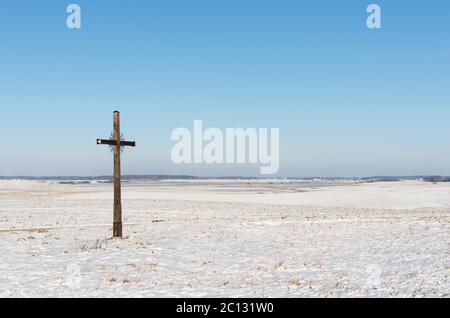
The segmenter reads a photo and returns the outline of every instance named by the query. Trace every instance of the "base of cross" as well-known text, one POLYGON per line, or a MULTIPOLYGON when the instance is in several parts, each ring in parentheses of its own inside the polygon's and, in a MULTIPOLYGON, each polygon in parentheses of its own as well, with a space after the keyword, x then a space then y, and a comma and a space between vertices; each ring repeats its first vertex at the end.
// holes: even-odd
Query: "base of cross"
POLYGON ((117 238, 121 238, 122 236, 122 222, 114 222, 113 225, 113 237, 117 238))

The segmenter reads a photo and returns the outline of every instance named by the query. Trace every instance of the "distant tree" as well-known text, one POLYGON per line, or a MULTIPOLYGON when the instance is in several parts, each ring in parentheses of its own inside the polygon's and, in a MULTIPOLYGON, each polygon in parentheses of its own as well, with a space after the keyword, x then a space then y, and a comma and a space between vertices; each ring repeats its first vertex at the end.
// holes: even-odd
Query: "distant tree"
POLYGON ((424 177, 424 181, 436 183, 441 182, 450 182, 450 178, 449 177, 435 176, 424 177))

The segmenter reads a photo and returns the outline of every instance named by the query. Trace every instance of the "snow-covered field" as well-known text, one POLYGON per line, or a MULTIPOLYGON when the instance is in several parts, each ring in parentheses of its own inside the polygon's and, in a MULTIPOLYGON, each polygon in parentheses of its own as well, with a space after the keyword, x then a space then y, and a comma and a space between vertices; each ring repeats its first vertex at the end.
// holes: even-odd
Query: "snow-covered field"
POLYGON ((105 296, 122 297, 331 297, 375 296, 390 297, 450 297, 450 184, 434 184, 415 181, 341 185, 334 187, 300 189, 285 183, 231 182, 174 182, 125 185, 123 189, 124 240, 111 240, 112 204, 112 184, 61 185, 54 182, 0 181, 0 297, 101 297, 105 296))

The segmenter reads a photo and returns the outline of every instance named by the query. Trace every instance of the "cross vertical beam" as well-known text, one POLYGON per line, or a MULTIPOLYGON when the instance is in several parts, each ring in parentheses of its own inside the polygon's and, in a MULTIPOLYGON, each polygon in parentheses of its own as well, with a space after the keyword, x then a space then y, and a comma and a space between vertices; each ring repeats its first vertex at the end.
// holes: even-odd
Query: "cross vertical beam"
POLYGON ((113 233, 113 237, 122 238, 122 214, 121 191, 121 143, 120 120, 120 114, 117 110, 113 114, 113 127, 114 125, 113 137, 117 144, 114 147, 114 214, 113 233))
POLYGON ((108 140, 102 139, 97 139, 97 144, 108 145, 113 148, 114 154, 114 197, 113 220, 113 237, 118 238, 122 238, 122 214, 121 191, 121 148, 126 146, 135 147, 137 142, 121 140, 120 119, 120 114, 118 111, 114 111, 113 116, 113 128, 112 139, 108 140))

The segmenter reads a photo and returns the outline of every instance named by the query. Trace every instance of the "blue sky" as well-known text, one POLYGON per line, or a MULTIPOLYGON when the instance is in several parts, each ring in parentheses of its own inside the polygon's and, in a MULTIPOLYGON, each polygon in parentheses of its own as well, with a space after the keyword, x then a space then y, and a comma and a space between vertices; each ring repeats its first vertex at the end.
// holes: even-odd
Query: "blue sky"
POLYGON ((113 109, 122 111, 122 126, 125 136, 138 142, 138 148, 124 152, 123 173, 134 174, 259 175, 259 165, 179 165, 170 163, 171 131, 178 126, 192 128, 194 119, 202 119, 207 127, 275 127, 281 130, 280 176, 344 176, 450 174, 450 2, 446 0, 420 1, 323 1, 207 0, 123 1, 74 1, 82 8, 82 29, 70 31, 66 26, 68 1, 42 1, 0 0, 0 131, 2 138, 0 157, 0 175, 88 175, 111 174, 112 156, 107 147, 95 146, 95 139, 110 136, 113 109), (375 2, 382 7, 382 30, 369 30, 366 26, 366 6, 375 2))

